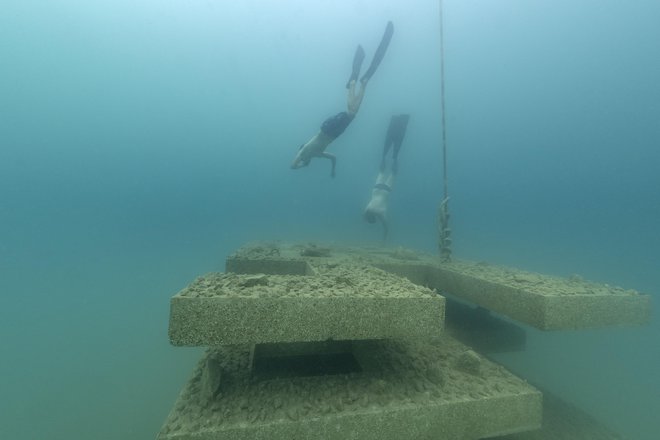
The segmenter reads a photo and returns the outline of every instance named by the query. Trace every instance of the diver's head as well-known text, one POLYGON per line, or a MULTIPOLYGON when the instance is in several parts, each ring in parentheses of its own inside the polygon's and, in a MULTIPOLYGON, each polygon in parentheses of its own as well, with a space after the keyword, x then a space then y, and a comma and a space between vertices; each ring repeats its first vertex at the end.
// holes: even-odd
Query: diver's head
POLYGON ((369 223, 371 224, 375 223, 377 219, 375 214, 371 211, 365 211, 364 216, 365 220, 369 223))

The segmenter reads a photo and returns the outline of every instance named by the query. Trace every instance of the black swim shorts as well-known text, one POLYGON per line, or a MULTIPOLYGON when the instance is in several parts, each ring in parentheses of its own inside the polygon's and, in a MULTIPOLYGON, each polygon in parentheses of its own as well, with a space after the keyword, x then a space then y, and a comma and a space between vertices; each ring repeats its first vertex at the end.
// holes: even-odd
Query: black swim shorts
POLYGON ((330 117, 324 121, 321 127, 321 131, 326 135, 332 138, 336 138, 343 133, 355 116, 346 112, 340 112, 334 116, 330 117))

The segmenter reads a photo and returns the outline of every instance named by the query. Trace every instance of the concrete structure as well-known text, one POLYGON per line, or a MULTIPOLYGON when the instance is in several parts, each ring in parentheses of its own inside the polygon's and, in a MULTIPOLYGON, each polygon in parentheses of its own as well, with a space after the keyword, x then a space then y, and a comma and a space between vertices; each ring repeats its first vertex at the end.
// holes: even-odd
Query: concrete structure
POLYGON ((263 267, 275 268, 276 264, 285 269, 306 262, 311 265, 332 262, 336 264, 371 264, 388 272, 405 277, 415 283, 461 299, 521 322, 543 330, 568 330, 616 326, 642 325, 650 322, 650 296, 628 289, 587 281, 576 275, 566 278, 553 277, 484 263, 455 260, 450 263, 442 263, 435 257, 402 249, 341 247, 323 248, 300 245, 274 244, 253 244, 240 249, 227 259, 227 268, 236 268, 242 262, 259 259, 263 267), (319 256, 308 256, 310 247, 319 250, 319 256), (264 257, 263 247, 275 249, 268 257, 264 257), (290 261, 291 266, 286 266, 285 261, 290 261))
POLYGON ((199 278, 172 298, 169 334, 173 345, 212 346, 201 360, 158 435, 159 440, 231 440, 264 439, 384 440, 413 439, 474 440, 501 436, 501 440, 523 440, 571 438, 619 438, 548 397, 541 430, 542 396, 538 390, 453 338, 461 338, 485 353, 523 348, 525 341, 524 331, 518 326, 492 315, 492 311, 545 330, 643 324, 650 319, 650 298, 633 291, 584 281, 578 275, 565 280, 482 263, 464 262, 440 263, 437 258, 402 249, 362 248, 272 243, 255 243, 240 249, 226 261, 227 273, 213 273, 199 278), (443 332, 446 301, 438 292, 460 299, 448 315, 453 321, 447 332, 443 332))
POLYGON ((158 438, 162 440, 225 440, 320 439, 330 440, 475 439, 539 428, 541 423, 541 394, 527 383, 448 337, 440 337, 434 343, 390 340, 352 342, 351 354, 356 360, 356 370, 345 374, 283 377, 262 377, 250 368, 250 348, 233 346, 209 350, 180 395, 158 438), (217 389, 208 390, 203 377, 209 360, 219 365, 222 375, 217 389))
POLYGON ((169 332, 171 344, 179 346, 207 346, 282 342, 398 338, 432 338, 442 332, 444 320, 444 298, 425 288, 371 266, 338 266, 318 265, 314 275, 268 275, 210 274, 199 278, 172 298, 169 332))

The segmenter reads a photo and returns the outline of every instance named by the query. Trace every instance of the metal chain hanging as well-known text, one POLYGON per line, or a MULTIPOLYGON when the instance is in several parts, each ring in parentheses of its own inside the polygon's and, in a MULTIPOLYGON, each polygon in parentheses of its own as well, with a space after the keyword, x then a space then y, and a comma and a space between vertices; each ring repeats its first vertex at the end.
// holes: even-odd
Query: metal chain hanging
POLYGON ((452 242, 451 235, 451 230, 449 227, 449 212, 448 203, 449 199, 448 190, 447 167, 447 146, 446 137, 445 104, 444 49, 443 14, 443 1, 439 0, 440 41, 441 69, 441 115, 442 137, 443 167, 443 198, 438 209, 438 244, 441 258, 443 262, 449 262, 451 259, 451 246, 452 242))

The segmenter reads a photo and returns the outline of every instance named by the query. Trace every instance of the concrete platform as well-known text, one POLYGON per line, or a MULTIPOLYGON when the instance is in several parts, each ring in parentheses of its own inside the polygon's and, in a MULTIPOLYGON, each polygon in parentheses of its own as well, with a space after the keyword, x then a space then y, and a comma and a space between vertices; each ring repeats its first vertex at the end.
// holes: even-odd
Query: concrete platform
POLYGON ((407 278, 414 283, 429 287, 543 330, 564 330, 619 326, 641 325, 649 322, 651 310, 650 296, 628 289, 587 281, 576 275, 569 278, 553 277, 485 263, 456 260, 450 263, 441 263, 436 257, 400 248, 393 249, 368 247, 323 246, 307 244, 270 243, 270 256, 263 251, 263 245, 253 244, 240 249, 227 259, 227 270, 236 269, 239 262, 254 259, 273 270, 277 267, 289 274, 295 269, 287 269, 286 260, 294 267, 308 263, 312 268, 317 264, 368 264, 407 278))
POLYGON ((248 347, 230 346, 209 350, 184 388, 158 436, 158 440, 281 440, 304 439, 345 440, 382 440, 419 439, 470 440, 538 429, 541 423, 541 394, 525 382, 448 337, 442 337, 432 343, 393 341, 363 341, 350 343, 355 366, 349 373, 275 378, 267 374, 254 374, 249 367, 253 351, 248 347), (205 370, 212 368, 221 379, 217 390, 209 393, 205 370))
MULTIPOLYGON (((403 278, 389 274, 372 266, 316 264, 313 275, 250 275, 231 273, 213 273, 199 278, 171 299, 169 333, 171 344, 178 346, 208 346, 281 342, 398 338, 434 338, 444 329, 444 298, 425 287, 416 285, 403 278)), ((258 259, 252 268, 261 263, 258 259)))
POLYGON ((554 277, 491 265, 463 261, 437 266, 429 276, 429 285, 441 292, 448 292, 462 299, 542 330, 572 330, 603 327, 641 325, 650 322, 650 295, 642 295, 635 291, 586 281, 577 276, 569 279, 554 277))

